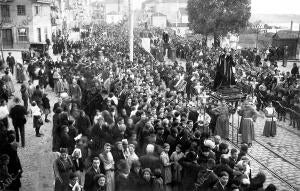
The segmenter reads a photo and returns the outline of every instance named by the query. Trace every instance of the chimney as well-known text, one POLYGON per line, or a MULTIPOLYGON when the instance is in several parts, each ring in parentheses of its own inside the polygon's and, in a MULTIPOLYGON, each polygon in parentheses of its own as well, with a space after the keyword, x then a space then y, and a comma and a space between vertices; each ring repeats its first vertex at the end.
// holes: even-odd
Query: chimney
POLYGON ((293 28, 293 21, 291 21, 291 27, 290 29, 292 32, 293 28))

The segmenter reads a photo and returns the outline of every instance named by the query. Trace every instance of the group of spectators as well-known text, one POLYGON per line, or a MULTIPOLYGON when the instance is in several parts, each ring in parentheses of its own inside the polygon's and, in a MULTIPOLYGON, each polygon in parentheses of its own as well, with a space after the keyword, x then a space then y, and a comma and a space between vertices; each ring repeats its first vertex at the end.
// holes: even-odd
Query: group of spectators
MULTIPOLYGON (((37 138, 43 135, 39 131, 51 110, 48 97, 42 91, 50 86, 59 98, 53 107, 52 130, 53 143, 51 149, 59 155, 54 163, 55 191, 77 190, 96 191, 145 190, 149 191, 178 190, 212 190, 216 191, 227 190, 254 191, 263 190, 266 177, 262 172, 252 176, 251 165, 247 153, 249 142, 244 142, 239 151, 234 148, 230 149, 226 139, 229 139, 229 118, 238 108, 230 107, 223 101, 217 102, 209 99, 207 104, 201 97, 205 97, 203 90, 211 88, 215 73, 214 69, 222 50, 188 46, 188 53, 181 58, 189 58, 184 66, 176 62, 171 65, 156 60, 153 56, 146 52, 135 41, 133 62, 129 61, 127 42, 122 35, 126 30, 125 24, 110 26, 103 25, 95 26, 94 34, 76 47, 69 46, 59 61, 54 61, 46 54, 38 58, 33 56, 26 65, 30 80, 28 85, 23 84, 21 89, 25 112, 31 111, 37 138), (45 113, 45 120, 41 118, 45 113)), ((239 55, 234 59, 238 62, 236 76, 239 85, 249 87, 243 91, 251 95, 257 95, 256 87, 262 87, 252 80, 253 72, 273 74, 272 64, 266 67, 256 67, 254 63, 249 62, 239 55)), ((14 124, 16 131, 11 131, 1 124, 1 134, 4 138, 0 138, 2 148, 12 148, 14 155, 7 152, 1 152, 0 168, 7 169, 6 176, 15 176, 20 168, 13 172, 12 168, 18 168, 12 161, 17 159, 14 139, 19 142, 18 132, 21 128, 14 124)), ((22 146, 26 146, 24 132, 20 131, 22 146)), ((265 190, 276 190, 275 186, 271 184, 265 190)), ((3 83, 1 92, 7 90, 7 86, 3 83)), ((0 174, 0 180, 5 180, 4 175, 0 174)), ((16 105, 20 105, 20 101, 15 99, 16 105)), ((293 76, 286 75, 285 81, 293 76)), ((245 115, 240 110, 239 115, 245 115)), ((249 99, 245 105, 249 106, 249 99)), ((267 79, 262 77, 262 82, 267 79)))

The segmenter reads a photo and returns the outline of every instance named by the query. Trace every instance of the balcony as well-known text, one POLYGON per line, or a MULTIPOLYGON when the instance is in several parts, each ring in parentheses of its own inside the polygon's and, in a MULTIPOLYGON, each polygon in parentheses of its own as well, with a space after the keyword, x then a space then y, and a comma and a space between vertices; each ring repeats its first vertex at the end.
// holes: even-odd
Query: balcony
POLYGON ((10 17, 4 17, 0 18, 0 23, 5 24, 9 24, 13 22, 12 18, 10 17))

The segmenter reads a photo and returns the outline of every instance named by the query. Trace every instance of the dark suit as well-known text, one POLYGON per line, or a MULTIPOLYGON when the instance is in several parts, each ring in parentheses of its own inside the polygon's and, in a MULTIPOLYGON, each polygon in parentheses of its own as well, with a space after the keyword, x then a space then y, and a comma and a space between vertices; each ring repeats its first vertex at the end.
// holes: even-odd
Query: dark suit
POLYGON ((229 164, 230 168, 234 169, 235 166, 237 162, 238 161, 234 160, 231 156, 227 159, 230 160, 228 162, 228 166, 229 164))
POLYGON ((147 154, 145 155, 144 155, 140 157, 140 161, 142 169, 149 168, 150 168, 153 173, 154 169, 161 168, 161 163, 159 157, 158 157, 153 154, 147 154))
POLYGON ((15 105, 11 110, 9 115, 12 119, 12 121, 16 135, 16 141, 19 142, 19 130, 20 132, 21 140, 23 148, 25 145, 25 133, 24 126, 26 122, 26 117, 24 116, 28 113, 27 112, 24 106, 19 105, 15 105))
POLYGON ((8 64, 12 74, 14 74, 14 70, 15 60, 13 56, 8 56, 6 60, 7 64, 8 64))
POLYGON ((92 167, 90 167, 86 173, 85 175, 84 190, 87 190, 88 191, 93 189, 96 183, 94 180, 94 178, 97 174, 101 174, 101 172, 99 168, 97 171, 92 167))
MULTIPOLYGON (((5 154, 7 154, 9 157, 10 158, 8 166, 8 173, 14 176, 18 174, 19 171, 22 171, 22 167, 18 155, 16 148, 14 148, 14 146, 10 144, 4 144, 0 150, 0 155, 5 154)), ((8 190, 19 190, 19 189, 21 186, 20 176, 18 176, 9 186, 7 189, 8 190)))
POLYGON ((184 157, 183 159, 180 159, 179 162, 181 164, 183 168, 183 173, 182 180, 183 190, 186 191, 193 190, 195 187, 194 183, 197 178, 198 173, 201 169, 201 166, 197 163, 192 162, 184 161, 184 157))
POLYGON ((82 160, 80 157, 80 160, 79 158, 77 162, 74 158, 72 161, 74 165, 76 171, 78 171, 83 172, 84 168, 84 165, 82 160))

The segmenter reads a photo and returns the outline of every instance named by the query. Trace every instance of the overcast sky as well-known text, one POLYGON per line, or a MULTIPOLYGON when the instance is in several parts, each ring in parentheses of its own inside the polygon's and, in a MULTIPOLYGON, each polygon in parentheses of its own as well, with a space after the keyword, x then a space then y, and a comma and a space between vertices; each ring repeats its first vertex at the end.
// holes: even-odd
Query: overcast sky
POLYGON ((251 9, 252 7, 252 13, 254 14, 258 13, 275 14, 300 14, 300 0, 252 0, 251 9))
MULTIPOLYGON (((300 0, 251 0, 252 14, 259 14, 263 13, 270 14, 300 14, 300 0)), ((138 8, 144 0, 133 0, 133 3, 136 5, 133 7, 138 8)), ((102 1, 100 0, 92 0, 95 1, 102 1)))

